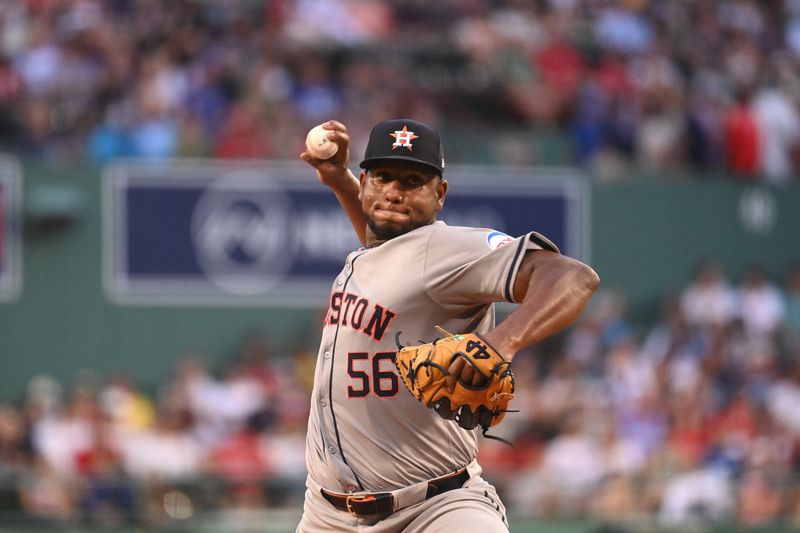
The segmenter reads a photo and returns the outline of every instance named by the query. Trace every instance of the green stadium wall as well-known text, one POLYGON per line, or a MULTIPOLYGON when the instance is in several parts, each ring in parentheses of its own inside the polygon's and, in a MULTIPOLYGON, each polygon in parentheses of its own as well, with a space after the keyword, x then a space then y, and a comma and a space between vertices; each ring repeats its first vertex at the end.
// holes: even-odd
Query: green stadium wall
MULTIPOLYGON (((183 353, 193 351, 205 355, 214 366, 232 357, 245 331, 262 331, 276 348, 315 344, 322 313, 320 309, 237 307, 121 306, 109 302, 102 288, 100 170, 95 168, 54 169, 31 162, 23 166, 24 211, 22 291, 13 301, 0 303, 0 400, 18 399, 33 375, 49 374, 68 386, 84 369, 100 377, 119 372, 130 376, 147 389, 164 380, 183 353)), ((664 296, 685 287, 697 262, 710 257, 721 262, 734 282, 746 266, 757 262, 778 280, 790 266, 800 263, 800 190, 724 181, 694 182, 638 182, 590 185, 590 261, 602 278, 604 288, 620 288, 629 298, 631 319, 644 325, 653 320, 664 296)))

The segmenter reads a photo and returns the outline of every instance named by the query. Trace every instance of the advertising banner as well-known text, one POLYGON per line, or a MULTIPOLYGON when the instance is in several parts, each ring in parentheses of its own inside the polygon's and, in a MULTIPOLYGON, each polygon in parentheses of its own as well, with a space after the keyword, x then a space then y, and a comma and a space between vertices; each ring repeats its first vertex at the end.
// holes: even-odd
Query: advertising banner
MULTIPOLYGON (((166 165, 119 163, 107 168, 104 174, 104 266, 106 293, 117 303, 188 304, 317 305, 327 297, 333 279, 339 272, 347 254, 361 246, 333 194, 318 182, 312 169, 303 164, 223 165, 204 162, 172 162, 166 165)), ((505 170, 465 168, 447 168, 451 186, 441 218, 449 224, 488 227, 515 237, 534 228, 552 239, 564 252, 577 257, 586 256, 585 226, 587 194, 579 179, 566 175, 538 177, 519 169, 505 170)))

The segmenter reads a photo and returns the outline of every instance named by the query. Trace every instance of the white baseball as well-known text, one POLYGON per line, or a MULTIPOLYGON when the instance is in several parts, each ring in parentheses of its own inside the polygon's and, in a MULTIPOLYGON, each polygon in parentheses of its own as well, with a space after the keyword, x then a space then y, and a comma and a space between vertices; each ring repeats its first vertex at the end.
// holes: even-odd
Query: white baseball
POLYGON ((309 131, 306 140, 306 147, 313 157, 324 160, 328 159, 335 155, 338 149, 338 144, 326 138, 326 136, 332 130, 324 129, 322 125, 318 125, 309 131))

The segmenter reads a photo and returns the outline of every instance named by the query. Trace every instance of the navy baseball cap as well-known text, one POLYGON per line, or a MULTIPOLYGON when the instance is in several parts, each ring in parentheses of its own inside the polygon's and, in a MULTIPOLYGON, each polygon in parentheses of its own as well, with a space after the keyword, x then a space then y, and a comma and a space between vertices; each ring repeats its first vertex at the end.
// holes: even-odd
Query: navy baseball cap
POLYGON ((432 127, 410 119, 394 119, 378 123, 371 131, 364 159, 360 164, 361 168, 367 169, 379 163, 400 160, 418 163, 436 171, 441 177, 445 166, 442 146, 440 136, 432 127))

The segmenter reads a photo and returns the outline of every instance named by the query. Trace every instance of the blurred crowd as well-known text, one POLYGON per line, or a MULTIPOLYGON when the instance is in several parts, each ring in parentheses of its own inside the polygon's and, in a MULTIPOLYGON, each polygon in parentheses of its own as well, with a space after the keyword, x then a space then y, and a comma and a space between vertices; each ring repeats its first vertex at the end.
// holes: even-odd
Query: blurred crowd
POLYGON ((630 179, 636 175, 701 176, 723 174, 778 183, 796 182, 800 163, 800 1, 794 0, 384 0, 5 0, 0 3, 0 144, 7 150, 60 163, 103 162, 118 156, 144 157, 297 158, 309 127, 334 116, 349 125, 354 135, 354 154, 362 153, 370 126, 389 116, 410 116, 437 125, 444 133, 449 158, 458 162, 580 164, 598 179, 630 179))
MULTIPOLYGON (((749 526, 800 523, 800 268, 777 283, 753 266, 734 284, 713 261, 700 266, 693 280, 678 294, 667 298, 660 318, 652 327, 637 329, 626 315, 624 298, 612 290, 599 293, 577 325, 515 358, 516 407, 493 432, 514 442, 514 447, 482 438, 480 456, 485 476, 497 485, 511 513, 538 518, 582 517, 616 523, 646 520, 665 526, 734 522, 749 526)), ((281 508, 300 509, 305 479, 304 442, 315 359, 312 346, 286 351, 273 348, 264 332, 245 335, 235 355, 213 370, 199 354, 185 354, 155 390, 144 390, 122 375, 99 379, 80 375, 69 388, 43 375, 32 380, 23 399, 0 403, 0 519, 14 512, 48 524, 98 524, 142 523, 156 526, 202 514, 281 508)))
POLYGON ((216 513, 302 505, 305 475, 305 435, 315 360, 304 348, 286 356, 271 351, 263 334, 246 334, 235 356, 216 372, 212 372, 205 357, 196 353, 183 353, 173 373, 151 391, 144 390, 123 374, 100 378, 83 372, 69 388, 46 375, 31 379, 22 403, 0 403, 0 523, 34 520, 44 525, 83 524, 101 526, 136 524, 159 526, 212 511, 216 513))
POLYGON ((580 323, 572 327, 555 349, 514 358, 518 396, 515 400, 523 414, 507 417, 510 435, 518 446, 507 451, 488 441, 484 443, 482 462, 501 487, 501 492, 515 512, 539 516, 585 516, 615 522, 654 517, 662 526, 735 522, 745 526, 770 526, 781 522, 800 526, 800 306, 800 269, 791 270, 781 283, 773 282, 758 266, 749 267, 734 285, 719 265, 711 261, 700 265, 692 282, 678 294, 666 297, 658 323, 638 334, 625 313, 624 297, 611 291, 599 294, 580 323))

